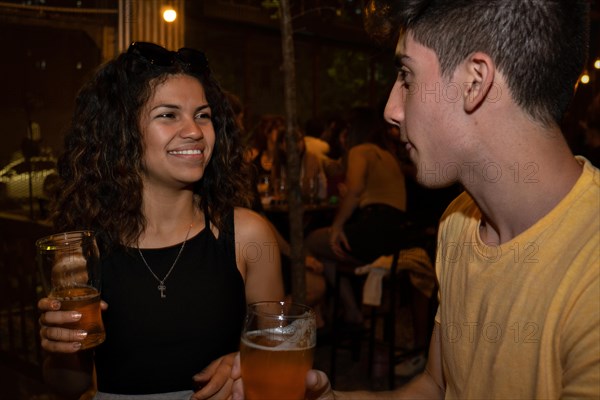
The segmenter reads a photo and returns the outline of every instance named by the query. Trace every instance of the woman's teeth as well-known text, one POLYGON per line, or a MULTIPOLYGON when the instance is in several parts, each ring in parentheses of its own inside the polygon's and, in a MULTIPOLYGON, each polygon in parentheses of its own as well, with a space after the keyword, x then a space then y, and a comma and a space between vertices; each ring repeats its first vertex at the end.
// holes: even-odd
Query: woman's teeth
POLYGON ((169 151, 169 154, 180 155, 194 155, 201 154, 204 152, 201 150, 178 150, 174 151, 169 151))

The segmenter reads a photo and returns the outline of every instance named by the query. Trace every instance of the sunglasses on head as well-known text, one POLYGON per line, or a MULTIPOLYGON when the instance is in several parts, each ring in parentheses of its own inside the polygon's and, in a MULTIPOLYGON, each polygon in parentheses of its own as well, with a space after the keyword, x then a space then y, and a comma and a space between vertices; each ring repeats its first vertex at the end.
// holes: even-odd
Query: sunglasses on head
POLYGON ((207 59, 203 52, 189 48, 182 48, 175 52, 168 50, 161 46, 154 43, 146 42, 133 42, 127 50, 127 54, 132 54, 141 57, 151 64, 157 66, 168 67, 177 62, 184 65, 192 71, 208 74, 210 72, 207 59))

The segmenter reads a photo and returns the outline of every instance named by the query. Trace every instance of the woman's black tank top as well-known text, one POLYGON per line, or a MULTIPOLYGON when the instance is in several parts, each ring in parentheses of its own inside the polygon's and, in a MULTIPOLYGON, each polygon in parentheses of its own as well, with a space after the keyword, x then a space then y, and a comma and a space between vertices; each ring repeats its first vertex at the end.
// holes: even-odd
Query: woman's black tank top
MULTIPOLYGON (((125 248, 115 251, 102 261, 102 298, 110 305, 103 315, 106 332, 106 341, 95 349, 98 390, 102 392, 125 394, 141 394, 160 393, 194 389, 192 376, 201 371, 211 362, 221 356, 238 350, 241 330, 245 313, 245 291, 243 279, 237 268, 235 257, 233 210, 226 218, 227 231, 220 232, 218 240, 207 225, 203 231, 188 240, 178 261, 165 283, 165 298, 161 298, 158 283, 141 259, 137 249, 125 248)), ((167 273, 180 250, 181 244, 165 248, 142 250, 144 257, 155 274, 162 279, 167 273)), ((205 222, 209 220, 205 212, 205 222)))

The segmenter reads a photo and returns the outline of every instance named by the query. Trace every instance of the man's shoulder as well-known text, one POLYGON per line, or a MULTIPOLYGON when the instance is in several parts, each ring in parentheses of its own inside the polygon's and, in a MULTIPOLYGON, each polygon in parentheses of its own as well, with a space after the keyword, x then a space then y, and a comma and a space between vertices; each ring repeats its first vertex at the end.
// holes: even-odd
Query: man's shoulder
POLYGON ((469 194, 468 192, 464 191, 460 194, 453 200, 450 203, 443 214, 441 219, 442 221, 456 214, 461 215, 466 215, 471 216, 474 214, 479 214, 479 209, 473 198, 469 194))
POLYGON ((593 191, 592 194, 598 195, 600 191, 600 169, 592 164, 587 160, 579 157, 577 158, 583 160, 583 171, 582 176, 583 184, 592 188, 593 191))
POLYGON ((477 229, 478 224, 481 219, 481 212, 477 205, 471 196, 465 191, 456 197, 448 206, 439 221, 439 227, 438 240, 456 240, 460 236, 466 235, 469 236, 472 231, 477 229))
MULTIPOLYGON (((572 213, 591 216, 590 214, 600 215, 600 170, 592 165, 589 161, 577 156, 579 162, 582 163, 583 169, 582 173, 575 185, 567 195, 563 201, 568 204, 567 211, 572 213)), ((598 224, 600 220, 596 219, 598 224)))

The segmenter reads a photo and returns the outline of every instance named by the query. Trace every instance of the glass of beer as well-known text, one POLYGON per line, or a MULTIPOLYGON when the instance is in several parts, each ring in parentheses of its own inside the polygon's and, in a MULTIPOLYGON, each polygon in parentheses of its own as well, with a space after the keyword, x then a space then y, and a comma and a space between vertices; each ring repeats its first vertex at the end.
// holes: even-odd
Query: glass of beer
POLYGON ((43 282, 48 297, 59 300, 61 304, 60 311, 70 311, 75 310, 81 313, 82 317, 79 321, 61 325, 63 327, 76 330, 83 330, 87 332, 87 336, 82 342, 81 349, 87 349, 98 345, 105 340, 105 333, 101 315, 100 300, 100 283, 99 252, 93 232, 89 231, 74 231, 55 234, 39 239, 36 243, 38 265, 44 277, 43 282))
POLYGON ((316 326, 315 313, 310 307, 297 303, 284 301, 280 302, 261 302, 248 305, 246 317, 241 339, 240 354, 241 370, 246 400, 263 400, 267 399, 288 400, 304 400, 305 386, 306 373, 312 367, 316 342, 316 326))

